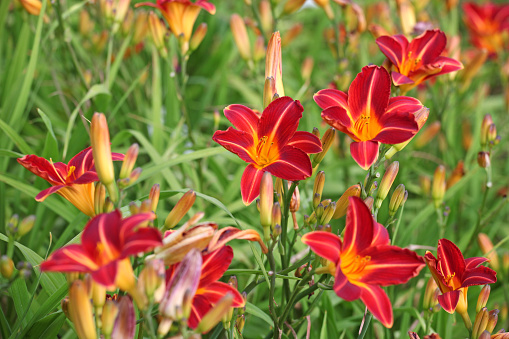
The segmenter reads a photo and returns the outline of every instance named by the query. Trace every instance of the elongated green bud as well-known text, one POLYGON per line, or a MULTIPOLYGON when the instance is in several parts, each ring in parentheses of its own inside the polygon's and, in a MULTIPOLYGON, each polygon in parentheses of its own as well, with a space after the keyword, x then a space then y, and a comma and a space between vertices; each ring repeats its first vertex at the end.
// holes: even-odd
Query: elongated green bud
POLYGON ((390 189, 396 177, 399 170, 399 161, 395 161, 389 165, 381 181, 377 194, 376 198, 375 203, 376 208, 379 209, 383 201, 387 196, 390 189))

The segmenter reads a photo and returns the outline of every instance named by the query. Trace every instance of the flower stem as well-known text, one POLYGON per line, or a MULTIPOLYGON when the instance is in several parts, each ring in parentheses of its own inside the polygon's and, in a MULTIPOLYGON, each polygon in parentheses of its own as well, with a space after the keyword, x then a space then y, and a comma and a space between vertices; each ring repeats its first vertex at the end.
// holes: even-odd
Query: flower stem
POLYGON ((361 328, 357 339, 363 339, 369 327, 371 320, 373 316, 372 316, 371 312, 370 312, 366 310, 366 314, 361 328))

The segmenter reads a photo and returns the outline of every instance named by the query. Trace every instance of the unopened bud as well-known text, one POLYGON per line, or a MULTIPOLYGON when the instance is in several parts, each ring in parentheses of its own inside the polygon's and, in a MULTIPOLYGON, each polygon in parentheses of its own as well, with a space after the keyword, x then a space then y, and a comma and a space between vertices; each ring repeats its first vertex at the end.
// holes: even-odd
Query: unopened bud
POLYGON ((313 207, 316 208, 320 201, 324 186, 325 182, 325 175, 323 171, 319 171, 316 176, 315 178, 313 192, 313 207))
POLYGON ((478 153, 477 161, 479 166, 483 168, 487 168, 490 167, 491 163, 490 158, 490 154, 487 152, 482 151, 478 153))
POLYGON ((230 25, 233 36, 241 57, 245 60, 250 60, 252 56, 251 53, 251 49, 249 39, 244 21, 238 14, 232 14, 230 21, 230 25))
POLYGON ((306 1, 307 0, 289 0, 284 4, 282 15, 286 15, 291 14, 299 10, 303 5, 306 1))
POLYGON ((432 311, 433 308, 435 304, 434 298, 436 290, 438 289, 438 287, 433 277, 432 277, 430 278, 429 278, 427 283, 426 286, 423 299, 423 307, 425 310, 432 311))
POLYGON ((464 161, 460 160, 457 165, 452 172, 446 183, 446 189, 448 189, 458 182, 465 174, 464 165, 464 161))
MULTIPOLYGON (((290 212, 294 213, 298 211, 300 208, 300 195, 299 188, 296 186, 293 192, 290 203, 290 208, 289 206, 290 212)), ((289 186, 291 185, 290 181, 289 183, 288 181, 289 186)))
POLYGON ((35 223, 35 219, 36 219, 35 215, 31 215, 26 217, 19 223, 17 235, 19 237, 21 237, 28 233, 33 227, 35 223))
POLYGON ((97 338, 91 303, 90 302, 89 297, 84 284, 81 280, 75 280, 69 288, 69 311, 70 317, 75 327, 75 330, 79 338, 89 338, 93 339, 97 338))
POLYGON ((272 175, 268 172, 264 172, 261 180, 260 191, 260 222, 263 228, 271 226, 271 221, 274 196, 274 192, 272 175))
POLYGON ((439 121, 435 121, 432 123, 423 130, 419 132, 415 138, 414 146, 417 148, 421 148, 428 144, 428 143, 434 139, 439 132, 441 128, 441 124, 439 121))
POLYGON ((98 182, 97 182, 95 186, 94 199, 94 210, 96 215, 104 212, 104 207, 106 196, 106 188, 102 183, 98 182))
POLYGON ((491 288, 490 285, 486 284, 487 285, 484 285, 478 297, 478 299, 476 307, 476 313, 478 313, 482 308, 486 307, 489 297, 491 288))
POLYGON ((396 188, 393 193, 389 204, 389 214, 390 216, 394 216, 395 214, 402 205, 404 200, 406 200, 404 196, 408 196, 408 192, 405 189, 405 188, 404 184, 399 184, 396 188))
POLYGON ((489 124, 487 136, 487 141, 489 144, 493 144, 495 141, 497 137, 497 131, 496 126, 495 124, 491 124, 490 126, 489 124))
POLYGON ((114 326, 112 334, 112 338, 134 338, 136 330, 136 315, 132 299, 128 296, 121 296, 117 302, 118 310, 118 315, 116 320, 114 326))
POLYGON ((165 221, 164 225, 166 229, 170 229, 176 226, 179 222, 187 213, 194 204, 196 197, 196 193, 192 190, 187 191, 177 203, 168 215, 165 221))
POLYGON ((443 165, 439 165, 436 169, 434 174, 432 190, 432 197, 434 202, 435 208, 437 208, 442 204, 446 189, 445 172, 445 168, 443 165))
POLYGON ((152 40, 155 46, 163 58, 167 58, 167 50, 165 44, 166 29, 165 25, 154 12, 149 12, 149 29, 152 40))
POLYGON ((490 114, 486 114, 483 119, 481 126, 481 130, 480 139, 482 149, 485 149, 487 145, 489 140, 488 138, 489 130, 489 126, 493 124, 493 120, 490 114))
POLYGON ((26 280, 27 279, 31 276, 33 269, 33 267, 31 263, 22 261, 17 263, 16 267, 18 271, 19 277, 26 280))
MULTIPOLYGON (((282 67, 281 44, 281 40, 279 32, 274 32, 271 37, 268 43, 267 47, 266 56, 265 75, 265 79, 270 77, 274 78, 275 84, 275 92, 269 97, 273 98, 277 94, 279 98, 285 96, 282 77, 282 67)), ((266 0, 261 2, 261 4, 265 2, 270 6, 266 0)), ((266 101, 264 98, 264 102, 266 101)))
POLYGON ((338 200, 336 204, 336 209, 334 214, 332 218, 337 219, 342 217, 346 215, 347 208, 349 203, 349 197, 350 197, 354 196, 359 197, 361 193, 361 190, 360 185, 354 185, 350 187, 349 187, 338 200))
POLYGON ((265 41, 263 36, 262 35, 258 35, 255 41, 254 47, 253 50, 253 62, 257 62, 264 58, 266 53, 265 48, 265 41))
POLYGON ((416 23, 416 18, 415 11, 412 4, 409 0, 396 0, 397 5, 398 15, 399 16, 403 32, 406 35, 410 35, 413 30, 416 23))
POLYGON ((282 217, 281 208, 279 202, 275 202, 273 205, 272 210, 271 229, 272 227, 273 232, 276 225, 281 225, 281 221, 282 217))
POLYGON ((312 134, 316 136, 316 137, 320 139, 320 132, 318 128, 314 127, 313 126, 312 133, 312 134))
POLYGON ((274 96, 276 92, 276 87, 275 78, 271 77, 266 78, 264 85, 263 100, 264 109, 265 108, 274 100, 274 96))
POLYGON ((197 331, 201 333, 206 333, 212 329, 222 318, 230 309, 233 302, 234 297, 231 293, 227 293, 224 297, 220 299, 214 307, 208 312, 206 314, 201 320, 198 325, 197 331))
POLYGON ((314 65, 314 60, 312 57, 309 57, 305 58, 302 64, 301 70, 301 74, 302 78, 305 82, 308 82, 310 80, 314 65))
POLYGON ((498 309, 494 309, 488 313, 488 323, 486 327, 486 331, 487 331, 490 333, 492 333, 498 321, 498 317, 499 311, 498 309))
POLYGON ((491 333, 488 331, 486 330, 482 332, 478 338, 479 339, 490 339, 491 337, 491 333))
POLYGON ((14 271, 14 264, 13 260, 6 255, 2 255, 0 258, 0 272, 3 277, 9 280, 12 276, 14 271))
POLYGON ((119 311, 116 303, 112 300, 106 300, 106 301, 103 307, 101 319, 102 321, 102 326, 101 331, 105 336, 106 338, 110 337, 119 311))
POLYGON ((329 232, 330 233, 332 232, 332 228, 330 224, 325 224, 323 228, 324 233, 325 232, 329 232))
POLYGON ((321 140, 322 147, 322 151, 314 156, 312 162, 312 166, 313 168, 320 164, 323 159, 331 146, 334 140, 335 134, 335 129, 331 127, 324 134, 321 140))
POLYGON ((159 259, 154 259, 147 262, 146 263, 144 268, 140 273, 138 280, 138 287, 141 293, 145 294, 149 302, 153 302, 157 303, 160 302, 164 294, 166 285, 165 284, 165 266, 163 261, 159 259))
POLYGON ((302 23, 296 23, 288 30, 282 38, 282 45, 283 47, 287 46, 299 36, 302 31, 304 27, 302 23))
POLYGON ((479 71, 486 61, 489 55, 488 50, 483 48, 476 51, 476 53, 469 63, 466 64, 464 68, 460 73, 461 81, 460 83, 462 84, 461 89, 463 91, 467 89, 470 85, 474 77, 479 71))
POLYGON ((160 186, 159 184, 155 184, 151 189, 149 194, 149 198, 151 201, 151 210, 155 213, 157 208, 160 195, 160 186))
POLYGON ((271 3, 267 0, 262 0, 259 5, 259 17, 262 31, 264 32, 267 37, 269 35, 268 34, 272 33, 273 29, 272 30, 273 24, 273 18, 272 14, 271 3))
POLYGON ((319 222, 321 224, 328 224, 332 218, 336 209, 336 202, 330 202, 326 207, 322 216, 320 217, 319 222))
POLYGON ((208 27, 206 23, 201 23, 198 27, 193 34, 189 44, 190 50, 193 51, 197 49, 203 40, 207 32, 208 27))
POLYGON ((483 307, 477 314, 475 320, 472 330, 472 337, 474 338, 478 338, 481 333, 485 330, 488 322, 488 312, 486 307, 483 307))
POLYGON ((315 212, 316 216, 318 220, 321 220, 323 214, 325 210, 324 205, 321 203, 316 207, 315 212))
POLYGON ((367 206, 370 211, 372 211, 374 203, 374 198, 370 196, 368 196, 364 201, 365 205, 367 206))
POLYGON ((392 162, 387 168, 385 173, 381 181, 377 194, 375 204, 375 205, 378 210, 381 206, 383 201, 387 196, 390 189, 398 173, 399 169, 399 162, 397 161, 392 162))
POLYGON ((495 271, 499 271, 500 267, 498 254, 497 253, 490 238, 485 234, 483 233, 479 233, 477 238, 479 246, 482 252, 489 260, 489 264, 495 271))
POLYGON ((32 15, 37 16, 39 15, 42 7, 42 2, 39 0, 20 0, 21 5, 22 5, 27 12, 32 15))
POLYGON ((18 214, 14 214, 9 220, 9 221, 6 226, 6 233, 10 236, 15 237, 18 232, 19 215, 18 214))
POLYGON ((128 178, 130 175, 133 169, 138 156, 139 148, 138 144, 134 143, 134 144, 130 146, 125 155, 120 172, 119 177, 121 179, 128 178))
POLYGON ((328 18, 331 20, 334 18, 334 13, 330 5, 330 0, 315 0, 316 5, 317 5, 322 8, 325 12, 328 18))

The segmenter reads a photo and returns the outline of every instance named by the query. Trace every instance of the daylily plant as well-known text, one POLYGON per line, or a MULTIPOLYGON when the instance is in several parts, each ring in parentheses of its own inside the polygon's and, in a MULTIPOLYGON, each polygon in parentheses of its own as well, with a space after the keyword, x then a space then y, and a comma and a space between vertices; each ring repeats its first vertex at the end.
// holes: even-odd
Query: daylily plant
POLYGON ((351 154, 355 161, 364 169, 368 169, 378 158, 380 143, 389 144, 396 144, 404 142, 412 138, 417 132, 419 127, 413 114, 424 108, 419 100, 409 97, 399 96, 390 98, 391 81, 388 72, 383 68, 376 66, 365 66, 351 84, 347 93, 334 89, 323 89, 314 95, 314 100, 323 110, 321 114, 323 120, 333 127, 351 137, 355 141, 350 144, 351 154))
POLYGON ((391 73, 393 82, 395 86, 399 86, 403 94, 431 77, 456 71, 463 68, 462 63, 454 59, 442 56, 440 56, 446 47, 447 39, 445 33, 437 29, 433 30, 428 30, 418 37, 409 42, 404 35, 386 36, 381 36, 376 41, 381 51, 391 62, 395 70, 391 73))
POLYGON ((312 175, 312 168, 308 153, 319 153, 322 149, 320 139, 311 133, 297 130, 299 121, 302 117, 303 108, 299 101, 295 101, 289 97, 283 97, 275 100, 269 104, 260 117, 251 109, 242 105, 231 105, 225 108, 224 113, 227 118, 237 129, 231 127, 224 131, 216 131, 212 139, 231 152, 236 154, 243 160, 250 163, 244 172, 241 181, 241 193, 244 204, 249 205, 259 194, 261 178, 264 172, 268 172, 277 177, 291 181, 300 181, 312 175))
POLYGON ((492 57, 505 48, 509 48, 509 42, 508 38, 509 30, 509 4, 496 4, 490 3, 478 4, 469 2, 462 5, 465 15, 464 20, 470 34, 472 44, 477 47, 487 49, 489 53, 492 57))
POLYGON ((356 197, 350 197, 349 202, 343 240, 335 234, 329 232, 317 231, 305 234, 302 238, 302 242, 310 246, 313 252, 329 261, 327 266, 328 272, 335 277, 333 289, 338 296, 347 301, 352 301, 360 298, 365 304, 369 311, 385 326, 389 328, 393 325, 392 305, 387 295, 381 286, 385 286, 405 283, 417 275, 424 265, 424 259, 412 251, 391 245, 388 233, 385 227, 375 221, 367 207, 361 199, 356 197))
MULTIPOLYGON (((50 159, 49 161, 35 155, 27 155, 17 160, 20 164, 33 173, 38 176, 49 182, 53 186, 40 192, 35 198, 39 202, 43 201, 51 194, 56 193, 65 198, 85 214, 91 217, 95 216, 94 203, 94 182, 99 181, 98 176, 94 167, 94 161, 92 153, 92 148, 89 147, 79 153, 70 160, 68 164, 60 162, 55 163, 50 159)), ((112 153, 112 160, 123 160, 125 155, 117 153, 112 153)))
POLYGON ((134 277, 129 257, 136 254, 149 251, 162 244, 161 234, 158 229, 150 227, 140 227, 140 225, 155 218, 154 213, 141 213, 122 219, 122 214, 118 209, 112 212, 100 214, 90 220, 83 231, 81 238, 81 244, 71 244, 53 252, 48 259, 40 264, 41 271, 90 273, 94 281, 110 290, 118 287, 123 290, 129 291, 134 283, 134 277))
POLYGON ((427 251, 425 255, 425 259, 434 279, 439 287, 442 293, 438 298, 439 303, 445 311, 453 314, 457 308, 459 313, 463 313, 467 311, 467 292, 469 286, 496 283, 496 272, 489 268, 480 265, 489 259, 482 257, 475 257, 464 259, 463 255, 457 246, 447 239, 440 239, 438 243, 437 252, 437 259, 431 252, 427 251))

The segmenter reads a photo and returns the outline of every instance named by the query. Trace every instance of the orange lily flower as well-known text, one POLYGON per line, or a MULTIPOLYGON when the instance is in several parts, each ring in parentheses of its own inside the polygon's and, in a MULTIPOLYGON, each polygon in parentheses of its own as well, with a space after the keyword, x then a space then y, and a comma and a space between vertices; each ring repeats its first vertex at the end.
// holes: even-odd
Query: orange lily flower
POLYGON ((487 3, 480 5, 468 2, 462 5, 465 15, 464 20, 470 33, 472 44, 479 48, 488 50, 489 54, 493 57, 502 50, 508 48, 507 34, 509 34, 509 4, 499 4, 487 3))
POLYGON ((323 89, 314 95, 314 100, 323 110, 321 114, 323 120, 333 127, 351 137, 355 141, 350 144, 351 155, 354 159, 363 169, 367 169, 375 162, 378 157, 380 143, 389 144, 396 144, 404 142, 412 138, 417 132, 419 128, 415 118, 414 114, 424 107, 417 99, 402 96, 390 98, 391 79, 387 71, 383 68, 373 65, 364 67, 351 84, 347 93, 334 89, 323 89))
POLYGON ((329 273, 335 277, 333 288, 338 296, 347 301, 352 301, 360 298, 365 304, 369 311, 385 326, 389 328, 393 326, 393 316, 391 302, 381 286, 385 286, 405 283, 410 279, 416 276, 424 266, 424 259, 412 251, 391 245, 388 233, 385 227, 375 221, 367 207, 361 199, 356 197, 350 197, 349 202, 343 240, 333 233, 320 231, 316 231, 305 234, 302 238, 302 242, 309 246, 313 252, 329 261, 328 266, 329 273))
POLYGON ((445 33, 437 29, 433 30, 428 30, 418 37, 409 42, 404 35, 386 36, 381 36, 375 40, 382 52, 390 61, 396 70, 392 72, 392 79, 395 86, 399 86, 403 93, 418 85, 431 77, 456 71, 463 68, 462 63, 454 59, 442 56, 440 56, 446 47, 447 39, 445 33))
MULTIPOLYGON (((91 217, 95 216, 94 203, 94 182, 99 181, 94 165, 94 161, 91 147, 89 147, 79 153, 70 160, 68 164, 60 162, 53 163, 51 159, 49 161, 35 155, 27 155, 17 160, 20 164, 33 173, 47 181, 53 186, 40 192, 35 198, 39 202, 43 201, 51 194, 56 193, 65 198, 85 214, 91 217)), ((118 153, 112 153, 112 160, 123 160, 125 155, 118 153)))
POLYGON ((216 131, 212 139, 231 152, 236 154, 243 160, 250 163, 244 172, 241 181, 241 193, 244 204, 249 205, 259 194, 261 179, 264 172, 268 172, 277 177, 291 181, 299 181, 311 176, 312 168, 308 154, 322 152, 320 139, 311 133, 297 130, 299 121, 302 117, 303 108, 299 101, 295 101, 289 97, 281 97, 271 102, 265 109, 260 117, 251 109, 242 105, 231 105, 224 109, 224 113, 227 118, 237 129, 231 127, 224 131, 216 131))

